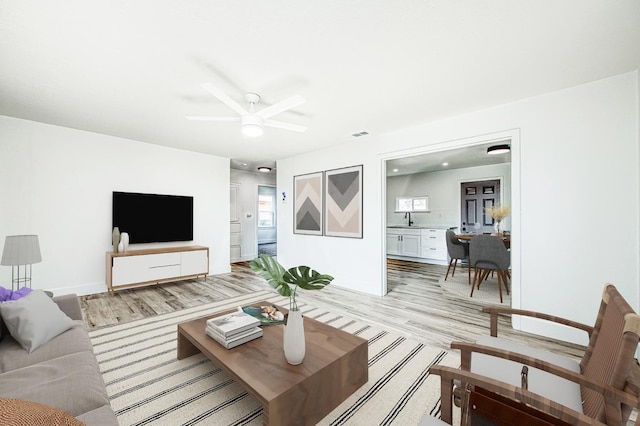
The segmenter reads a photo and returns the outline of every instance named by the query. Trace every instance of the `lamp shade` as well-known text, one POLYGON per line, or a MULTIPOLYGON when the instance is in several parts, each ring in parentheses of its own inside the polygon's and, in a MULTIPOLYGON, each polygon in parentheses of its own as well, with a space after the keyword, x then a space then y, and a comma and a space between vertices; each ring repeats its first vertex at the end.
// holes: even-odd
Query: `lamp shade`
POLYGON ((15 236, 6 236, 2 257, 0 264, 5 266, 28 265, 42 261, 39 245, 38 236, 36 235, 15 235, 15 236))

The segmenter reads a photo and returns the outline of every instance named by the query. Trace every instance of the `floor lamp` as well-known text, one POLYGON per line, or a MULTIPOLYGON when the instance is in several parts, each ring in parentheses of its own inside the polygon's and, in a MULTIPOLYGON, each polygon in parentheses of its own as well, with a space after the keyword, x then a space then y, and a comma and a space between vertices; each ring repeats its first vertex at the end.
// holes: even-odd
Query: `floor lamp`
POLYGON ((27 286, 31 289, 31 268, 32 264, 42 262, 38 239, 38 235, 16 235, 6 237, 2 258, 0 264, 6 266, 12 266, 12 291, 27 286), (23 274, 21 275, 21 267, 23 267, 23 274))

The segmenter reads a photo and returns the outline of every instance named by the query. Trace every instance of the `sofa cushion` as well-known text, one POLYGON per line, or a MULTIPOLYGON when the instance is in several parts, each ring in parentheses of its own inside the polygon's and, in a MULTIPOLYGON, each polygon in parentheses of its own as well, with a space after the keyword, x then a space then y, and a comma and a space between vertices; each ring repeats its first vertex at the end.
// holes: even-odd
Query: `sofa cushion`
POLYGON ((76 416, 110 404, 102 377, 99 372, 97 362, 93 353, 85 351, 60 357, 6 372, 0 374, 0 397, 28 400, 45 404, 64 410, 76 416))
POLYGON ((19 426, 23 425, 38 426, 83 426, 84 423, 74 418, 71 414, 59 409, 35 402, 21 400, 0 398, 0 419, 2 425, 11 426, 19 426))
POLYGON ((118 426, 118 421, 110 405, 106 405, 86 413, 80 415, 75 418, 89 425, 98 425, 102 426, 109 425, 113 425, 118 426))
MULTIPOLYGON (((581 389, 578 384, 529 366, 528 383, 528 390, 582 413, 581 389)), ((519 387, 521 386, 521 372, 523 364, 473 352, 470 371, 519 387)), ((556 365, 576 373, 580 374, 580 367, 577 361, 564 356, 505 339, 488 336, 480 336, 475 343, 482 345, 497 348, 530 356, 556 365)))
POLYGON ((92 346, 89 336, 79 320, 78 327, 73 327, 40 346, 38 349, 28 354, 11 336, 7 335, 0 343, 0 373, 39 363, 51 359, 70 354, 80 352, 92 352, 92 346))
MULTIPOLYGON (((0 302, 11 300, 17 300, 29 294, 32 290, 28 288, 24 287, 16 291, 10 290, 0 286, 0 302)), ((3 336, 8 335, 8 331, 0 315, 0 340, 2 340, 3 336)))
POLYGON ((39 346, 77 324, 63 313, 55 303, 41 290, 34 290, 21 299, 13 301, 0 302, 0 314, 12 337, 25 349, 29 352, 36 350, 39 346))

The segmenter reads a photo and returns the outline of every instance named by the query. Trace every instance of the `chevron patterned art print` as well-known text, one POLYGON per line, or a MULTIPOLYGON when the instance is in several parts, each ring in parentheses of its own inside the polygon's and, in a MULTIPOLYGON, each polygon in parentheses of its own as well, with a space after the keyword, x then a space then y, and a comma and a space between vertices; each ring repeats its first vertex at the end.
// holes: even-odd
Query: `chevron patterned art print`
POLYGON ((356 238, 362 238, 363 234, 362 220, 363 214, 362 197, 363 165, 327 171, 325 173, 325 236, 332 236, 356 238))
POLYGON ((323 221, 322 197, 323 193, 322 189, 323 175, 322 171, 310 174, 294 176, 294 233, 298 234, 317 235, 322 235, 323 231, 322 227, 323 221))

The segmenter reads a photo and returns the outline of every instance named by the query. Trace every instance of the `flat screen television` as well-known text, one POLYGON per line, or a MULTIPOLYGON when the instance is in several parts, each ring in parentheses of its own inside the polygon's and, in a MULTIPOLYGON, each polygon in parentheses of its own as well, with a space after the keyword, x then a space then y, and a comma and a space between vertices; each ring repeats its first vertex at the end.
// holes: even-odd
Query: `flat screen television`
POLYGON ((112 207, 112 227, 118 227, 120 232, 128 232, 130 244, 162 242, 193 241, 193 197, 187 196, 118 192, 114 191, 112 207))

